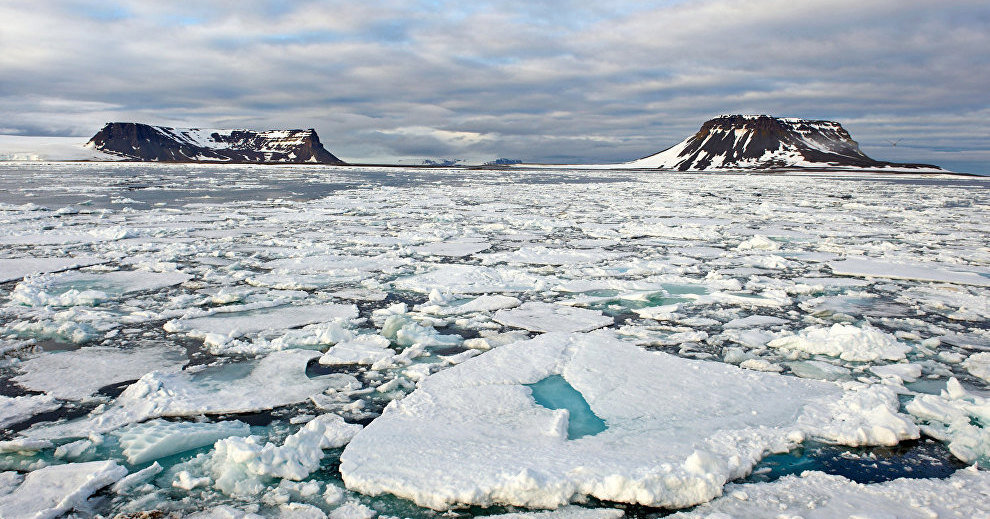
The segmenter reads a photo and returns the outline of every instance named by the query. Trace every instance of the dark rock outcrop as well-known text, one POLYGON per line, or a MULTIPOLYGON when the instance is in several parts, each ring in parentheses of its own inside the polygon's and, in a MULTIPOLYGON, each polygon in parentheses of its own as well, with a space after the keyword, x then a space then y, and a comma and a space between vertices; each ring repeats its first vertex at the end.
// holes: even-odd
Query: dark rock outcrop
POLYGON ((838 122, 765 116, 724 115, 707 121, 696 134, 676 145, 661 152, 629 163, 635 167, 656 168, 682 171, 772 169, 846 169, 943 171, 936 166, 921 164, 901 164, 874 160, 863 153, 847 131, 838 122))
POLYGON ((268 131, 174 128, 135 123, 111 122, 90 139, 87 146, 106 153, 139 161, 174 162, 245 163, 300 163, 343 164, 345 163, 325 149, 314 130, 272 130, 268 131))

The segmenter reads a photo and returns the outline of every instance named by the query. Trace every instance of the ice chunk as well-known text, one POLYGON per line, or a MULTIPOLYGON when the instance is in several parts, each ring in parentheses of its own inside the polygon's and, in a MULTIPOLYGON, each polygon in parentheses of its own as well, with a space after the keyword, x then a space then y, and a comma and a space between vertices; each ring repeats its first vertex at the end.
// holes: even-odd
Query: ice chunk
POLYGON ((228 505, 220 505, 204 511, 194 513, 186 516, 186 519, 266 519, 264 516, 238 509, 228 505))
POLYGON ((487 516, 487 519, 619 519, 625 515, 623 510, 611 508, 585 508, 573 505, 568 505, 555 510, 548 511, 518 512, 487 516))
POLYGON ((538 332, 585 332, 613 324, 613 318, 602 314, 600 311, 564 306, 556 304, 530 301, 517 308, 509 310, 500 310, 494 314, 494 320, 501 324, 538 332))
POLYGON ((217 441, 210 463, 216 487, 229 495, 256 495, 264 489, 264 478, 278 477, 298 481, 304 479, 317 469, 324 456, 323 450, 343 446, 361 429, 360 425, 346 423, 341 417, 333 414, 324 414, 313 419, 295 433, 286 438, 281 447, 270 443, 260 444, 260 437, 230 438, 217 441))
POLYGON ((551 334, 500 347, 421 381, 418 390, 388 406, 383 414, 352 440, 341 456, 341 472, 348 488, 372 495, 389 492, 432 508, 444 509, 458 503, 489 504, 496 502, 524 506, 553 508, 589 494, 600 499, 660 506, 688 506, 718 496, 725 481, 746 474, 768 450, 787 449, 798 427, 795 419, 806 404, 838 400, 842 390, 831 384, 740 369, 722 364, 689 360, 662 353, 653 353, 603 335, 551 334), (534 401, 526 385, 535 383, 557 374, 584 397, 592 412, 607 423, 607 429, 594 435, 567 440, 568 412, 547 409, 534 401))
POLYGON ((866 324, 861 328, 850 324, 838 323, 829 328, 814 326, 805 329, 796 335, 780 337, 769 342, 768 346, 776 348, 801 351, 811 354, 824 355, 840 358, 845 361, 866 362, 881 360, 900 360, 905 358, 907 352, 911 351, 911 347, 897 341, 895 337, 866 324))
POLYGON ((990 473, 971 468, 958 471, 947 479, 902 479, 876 484, 859 484, 840 476, 809 470, 799 476, 790 475, 770 483, 734 484, 727 487, 724 496, 690 511, 671 515, 669 519, 689 519, 799 517, 807 519, 860 518, 901 518, 908 519, 947 518, 965 519, 990 516, 990 501, 985 498, 990 491, 990 473))
POLYGON ((904 407, 909 413, 926 423, 923 427, 924 432, 940 440, 947 442, 950 452, 958 458, 968 463, 980 460, 990 460, 990 430, 985 429, 982 424, 990 423, 990 398, 986 398, 967 392, 955 378, 951 378, 940 395, 918 395, 904 407))
POLYGON ((335 382, 329 376, 309 378, 305 372, 308 361, 320 356, 319 352, 294 349, 274 352, 259 361, 251 361, 214 367, 196 373, 182 372, 165 374, 157 372, 148 373, 126 389, 110 407, 98 408, 82 420, 47 426, 37 426, 25 434, 34 438, 52 438, 85 436, 93 432, 106 432, 128 424, 153 418, 253 412, 305 401, 312 395, 319 394, 335 382))
POLYGON ((242 312, 219 313, 209 316, 169 321, 165 325, 165 330, 171 332, 183 332, 191 336, 201 338, 211 334, 215 334, 230 338, 274 330, 284 330, 314 323, 357 318, 358 312, 356 305, 334 304, 323 304, 322 305, 288 306, 253 310, 242 312))
POLYGON ((413 321, 409 316, 402 314, 388 316, 382 328, 381 334, 401 346, 408 346, 417 345, 426 347, 433 346, 449 346, 458 345, 463 341, 459 335, 444 335, 439 333, 431 326, 423 325, 413 321))
POLYGON ((100 489, 116 482, 127 474, 127 470, 113 461, 95 461, 91 462, 49 466, 29 473, 15 490, 9 494, 0 497, 0 517, 7 519, 38 519, 58 517, 85 503, 86 499, 100 489))
POLYGON ((0 259, 0 283, 21 279, 27 276, 57 272, 102 263, 100 259, 93 257, 38 257, 6 258, 0 259))
POLYGON ((979 378, 988 383, 990 383, 990 352, 982 352, 972 354, 963 362, 963 366, 974 376, 979 378))
POLYGON ((921 365, 908 363, 899 363, 880 366, 871 366, 870 371, 882 378, 892 378, 899 381, 908 383, 916 381, 922 375, 922 369, 921 365))
POLYGON ((215 443, 218 440, 234 436, 250 436, 250 427, 241 421, 225 421, 209 423, 173 422, 158 419, 127 427, 117 433, 124 454, 132 465, 139 465, 147 462, 215 443))
POLYGON ((11 300, 24 305, 33 306, 71 306, 82 305, 93 306, 105 301, 115 299, 130 293, 158 289, 180 284, 192 278, 189 274, 178 272, 117 271, 102 273, 70 272, 50 274, 27 278, 17 284, 11 296, 11 300))
POLYGON ((155 346, 136 349, 123 349, 99 346, 83 348, 71 351, 46 353, 22 362, 16 367, 23 373, 11 379, 17 384, 30 390, 45 392, 57 398, 71 400, 84 400, 102 387, 140 378, 147 373, 156 370, 163 373, 178 372, 186 362, 183 349, 163 346, 155 346))
POLYGON ((392 358, 396 351, 389 349, 390 341, 381 335, 359 335, 353 340, 339 343, 332 347, 320 358, 319 363, 325 365, 357 364, 370 365, 392 358))
POLYGON ((599 263, 606 260, 624 257, 630 255, 626 253, 612 252, 599 249, 573 249, 551 248, 539 246, 533 247, 524 247, 511 252, 500 252, 483 255, 484 264, 509 263, 544 265, 570 265, 599 263))
POLYGON ((805 378, 834 381, 850 378, 850 370, 840 366, 836 366, 823 361, 811 360, 806 361, 797 361, 784 363, 796 376, 805 378))
POLYGON ((468 256, 484 251, 492 247, 492 243, 480 238, 474 238, 466 237, 463 238, 437 242, 411 247, 412 251, 420 255, 429 256, 461 257, 468 256))
POLYGON ((50 395, 28 395, 16 397, 8 397, 0 394, 0 427, 6 427, 28 419, 37 414, 57 409, 62 406, 50 395))
POLYGON ((990 286, 990 272, 982 270, 982 274, 969 269, 962 268, 958 265, 935 263, 905 263, 884 261, 866 257, 852 257, 841 261, 829 262, 829 266, 835 274, 866 277, 874 277, 942 282, 960 284, 983 286, 990 286))
POLYGON ((429 293, 437 287, 443 287, 453 293, 466 294, 502 293, 522 292, 541 289, 546 283, 543 279, 518 270, 470 265, 442 264, 428 272, 398 279, 392 283, 396 288, 424 293, 429 293))
POLYGON ((733 319, 723 325, 723 329, 737 329, 774 326, 785 324, 789 321, 777 317, 760 315, 751 315, 746 317, 733 319))
POLYGON ((735 248, 738 250, 757 250, 772 251, 780 249, 780 244, 762 235, 755 235, 751 238, 743 241, 735 248))
POLYGON ((919 427, 908 417, 898 412, 900 404, 896 393, 888 387, 877 385, 866 386, 854 383, 848 383, 851 390, 846 391, 841 399, 823 404, 809 405, 799 421, 809 433, 822 440, 849 446, 883 445, 892 446, 906 439, 917 439, 920 435, 919 427))

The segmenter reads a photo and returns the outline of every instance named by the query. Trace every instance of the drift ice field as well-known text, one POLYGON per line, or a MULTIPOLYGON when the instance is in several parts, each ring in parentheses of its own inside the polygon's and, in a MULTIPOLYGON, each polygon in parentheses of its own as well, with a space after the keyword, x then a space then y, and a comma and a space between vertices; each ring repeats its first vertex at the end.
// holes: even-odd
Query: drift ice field
POLYGON ((217 518, 552 517, 990 517, 990 279, 990 181, 952 176, 703 174, 632 171, 491 171, 340 167, 13 163, 0 165, 0 518, 108 517, 143 512, 217 518))

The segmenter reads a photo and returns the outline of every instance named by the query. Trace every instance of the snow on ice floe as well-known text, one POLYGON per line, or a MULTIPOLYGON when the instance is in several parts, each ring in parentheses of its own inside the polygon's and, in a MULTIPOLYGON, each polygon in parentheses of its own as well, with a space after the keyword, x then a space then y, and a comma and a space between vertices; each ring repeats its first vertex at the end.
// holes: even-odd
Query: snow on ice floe
POLYGON ((807 353, 837 357, 847 361, 866 362, 881 360, 901 360, 911 351, 911 347, 898 341, 894 336, 868 325, 862 327, 841 323, 837 323, 828 328, 816 326, 807 328, 795 335, 784 336, 773 340, 767 344, 771 347, 781 349, 802 351, 807 353))
POLYGON ((40 425, 24 432, 27 437, 43 438, 85 437, 92 433, 101 433, 113 430, 128 424, 160 417, 180 417, 214 414, 244 413, 271 409, 305 401, 312 396, 322 392, 333 384, 333 380, 327 376, 311 378, 306 375, 306 367, 309 361, 320 356, 318 351, 292 349, 274 352, 259 360, 211 367, 195 373, 185 371, 174 373, 150 372, 131 385, 110 405, 100 407, 82 419, 49 425, 40 425))
POLYGON ((431 508, 445 509, 457 504, 503 504, 554 508, 588 495, 605 500, 673 507, 689 506, 718 496, 724 482, 746 474, 763 456, 772 451, 785 451, 809 434, 829 434, 834 421, 848 422, 843 434, 855 438, 854 428, 872 427, 857 408, 839 405, 847 393, 833 384, 743 370, 720 364, 688 360, 662 353, 647 352, 602 334, 547 334, 531 340, 503 346, 421 381, 418 389, 401 401, 394 401, 385 412, 352 440, 341 456, 341 473, 348 488, 372 495, 391 493, 431 508), (593 412, 608 425, 604 431, 569 441, 567 435, 569 412, 565 409, 552 410, 536 403, 527 384, 534 384, 558 374, 583 396, 593 412), (809 406, 815 410, 811 416, 802 415, 809 406))
POLYGON ((527 302, 517 308, 497 311, 494 316, 495 321, 507 326, 515 327, 537 332, 588 332, 612 324, 614 318, 603 315, 600 311, 569 307, 551 303, 527 302))
POLYGON ((0 258, 0 283, 9 281, 18 280, 27 276, 51 273, 82 267, 94 265, 102 262, 99 258, 81 256, 83 257, 33 257, 11 258, 0 258))
POLYGON ((235 436, 247 436, 251 434, 249 425, 239 421, 226 421, 207 423, 179 422, 171 422, 160 419, 156 419, 126 427, 116 432, 122 451, 130 464, 137 465, 204 446, 213 444, 219 440, 235 436))
POLYGON ((990 286, 990 269, 985 268, 977 270, 971 267, 967 269, 959 266, 950 264, 906 263, 885 261, 864 257, 855 257, 827 263, 834 274, 841 275, 903 279, 952 283, 968 285, 990 286))
POLYGON ((739 519, 761 517, 800 517, 806 519, 831 519, 841 517, 875 517, 912 519, 949 518, 965 519, 990 516, 990 500, 985 499, 990 492, 990 472, 978 470, 974 467, 958 471, 947 479, 901 479, 877 484, 860 484, 838 475, 831 475, 816 471, 808 471, 798 475, 790 475, 770 483, 738 484, 728 485, 724 496, 687 512, 678 513, 669 517, 680 519, 739 519))
POLYGON ((990 430, 984 429, 984 424, 990 423, 990 397, 979 395, 965 390, 956 378, 950 378, 945 389, 939 395, 918 394, 905 406, 906 410, 922 422, 922 429, 926 434, 946 442, 951 453, 968 464, 980 460, 981 464, 990 461, 990 430))
POLYGON ((431 270, 424 273, 397 279, 393 283, 397 289, 428 293, 440 286, 453 293, 464 294, 503 293, 523 292, 542 289, 547 282, 542 278, 517 270, 472 265, 438 264, 431 270))
POLYGON ((36 470, 26 475, 18 487, 8 494, 0 496, 0 517, 7 519, 52 519, 63 515, 78 507, 85 509, 87 499, 99 490, 116 482, 127 475, 127 469, 112 461, 95 461, 93 462, 55 465, 36 470))
POLYGON ((246 346, 238 343, 235 339, 246 336, 259 336, 281 331, 284 335, 279 342, 269 346, 275 349, 308 343, 319 343, 319 335, 336 332, 340 336, 339 323, 358 317, 357 307, 352 304, 316 304, 314 305, 295 305, 263 308, 240 311, 224 311, 201 317, 183 318, 169 321, 163 326, 166 331, 176 333, 183 333, 192 337, 204 339, 205 344, 213 351, 218 352, 228 351, 257 352, 266 348, 264 344, 246 346), (319 323, 329 325, 295 331, 289 329, 319 323))
POLYGON ((81 305, 93 306, 132 293, 163 288, 180 284, 189 280, 192 276, 184 273, 173 272, 117 271, 104 273, 70 272, 43 275, 27 278, 17 284, 11 296, 12 301, 29 306, 57 306, 61 307, 81 305))
POLYGON ((28 395, 13 397, 0 395, 0 427, 6 427, 28 419, 35 415, 57 409, 62 406, 50 395, 28 395))
POLYGON ((216 488, 230 495, 257 495, 265 489, 264 480, 277 477, 297 481, 304 479, 317 469, 324 456, 324 450, 343 446, 361 429, 360 425, 346 423, 340 416, 325 413, 313 419, 295 433, 286 438, 281 447, 270 443, 260 444, 261 438, 256 436, 228 438, 217 442, 208 462, 216 488))
POLYGON ((15 366, 21 373, 10 380, 27 389, 44 392, 57 398, 68 400, 85 400, 103 387, 139 378, 152 371, 167 373, 179 371, 186 362, 185 353, 181 348, 161 346, 129 349, 94 346, 71 351, 44 353, 19 363, 15 366))

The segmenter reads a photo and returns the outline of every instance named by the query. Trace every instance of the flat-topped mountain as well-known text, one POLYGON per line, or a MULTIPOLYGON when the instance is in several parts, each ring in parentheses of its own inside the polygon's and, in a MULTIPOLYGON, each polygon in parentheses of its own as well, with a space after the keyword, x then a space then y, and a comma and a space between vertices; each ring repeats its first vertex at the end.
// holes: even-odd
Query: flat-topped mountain
POLYGON ((279 130, 259 131, 236 129, 216 129, 176 128, 124 122, 110 122, 89 140, 85 146, 123 158, 142 161, 175 162, 244 163, 300 163, 345 164, 324 148, 315 130, 279 130))
POLYGON ((943 171, 936 166, 921 164, 901 164, 874 160, 863 153, 847 131, 838 122, 789 118, 777 118, 764 115, 724 115, 705 122, 697 133, 671 148, 623 165, 628 167, 653 168, 685 171, 759 169, 843 169, 943 171))

